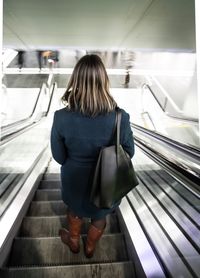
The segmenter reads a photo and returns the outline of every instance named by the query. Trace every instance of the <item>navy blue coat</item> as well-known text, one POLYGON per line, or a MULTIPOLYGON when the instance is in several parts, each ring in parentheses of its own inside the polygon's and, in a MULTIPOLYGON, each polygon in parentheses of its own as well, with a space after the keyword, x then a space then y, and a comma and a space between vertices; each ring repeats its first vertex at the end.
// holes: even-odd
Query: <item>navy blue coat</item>
MULTIPOLYGON (((89 198, 91 185, 91 180, 96 162, 100 149, 104 146, 108 146, 111 142, 112 135, 115 121, 115 110, 105 115, 99 115, 95 117, 88 117, 79 112, 75 112, 71 111, 66 107, 55 112, 53 124, 51 132, 51 147, 53 158, 61 165, 62 199, 71 210, 78 216, 91 218, 96 220, 102 218, 114 209, 99 209, 97 208, 89 202, 89 198)), ((134 146, 133 137, 129 121, 129 115, 122 109, 122 115, 120 135, 120 143, 130 156, 133 157, 134 153, 134 146)))

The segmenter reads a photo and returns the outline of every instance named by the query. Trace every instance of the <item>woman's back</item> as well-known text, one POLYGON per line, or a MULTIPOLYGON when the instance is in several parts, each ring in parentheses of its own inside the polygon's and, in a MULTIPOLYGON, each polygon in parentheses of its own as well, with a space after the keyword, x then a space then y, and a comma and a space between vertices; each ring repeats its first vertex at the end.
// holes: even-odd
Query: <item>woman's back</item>
MULTIPOLYGON (((67 109, 68 108, 63 108, 55 113, 54 123, 56 131, 57 131, 66 148, 67 154, 67 159, 82 162, 96 162, 97 157, 101 148, 109 145, 114 143, 112 139, 115 123, 115 111, 113 111, 103 115, 102 114, 95 117, 90 117, 86 116, 79 112, 73 112, 67 109)), ((127 141, 133 138, 125 140, 126 129, 129 127, 129 117, 127 113, 122 109, 121 136, 121 142, 124 146, 127 152, 132 156, 134 151, 131 147, 133 143, 127 141)), ((54 148, 54 140, 52 137, 52 147, 54 155, 62 156, 58 153, 59 149, 54 148)), ((62 165, 65 161, 60 161, 62 165)))
MULTIPOLYGON (((62 198, 68 207, 69 211, 68 217, 69 227, 69 232, 62 228, 60 232, 62 241, 69 246, 71 251, 77 253, 80 249, 79 241, 82 222, 82 217, 87 217, 91 218, 92 223, 89 228, 85 249, 85 253, 87 257, 93 256, 96 241, 100 238, 104 230, 106 221, 105 220, 106 215, 112 212, 119 203, 115 204, 111 209, 100 209, 90 202, 90 195, 95 166, 99 152, 102 147, 108 146, 114 143, 112 139, 115 125, 115 111, 117 104, 113 98, 109 91, 109 80, 104 66, 100 58, 96 55, 85 55, 76 64, 62 100, 67 104, 66 108, 56 111, 51 133, 51 147, 53 156, 56 161, 61 164, 62 198)), ((132 157, 134 153, 134 146, 132 133, 129 121, 129 115, 122 109, 122 117, 120 131, 120 142, 125 151, 132 157)))

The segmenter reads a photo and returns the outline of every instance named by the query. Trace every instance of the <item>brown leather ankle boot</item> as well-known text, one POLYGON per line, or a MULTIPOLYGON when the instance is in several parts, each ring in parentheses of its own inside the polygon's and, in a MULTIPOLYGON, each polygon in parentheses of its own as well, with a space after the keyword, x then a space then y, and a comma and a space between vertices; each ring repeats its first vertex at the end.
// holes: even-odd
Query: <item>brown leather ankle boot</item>
POLYGON ((77 217, 75 217, 70 214, 67 215, 69 231, 63 228, 62 227, 59 231, 59 234, 63 243, 65 243, 70 249, 73 253, 77 253, 80 252, 80 238, 81 228, 83 221, 83 220, 76 216, 77 217))
POLYGON ((85 246, 85 253, 86 257, 91 258, 93 255, 95 250, 96 244, 101 237, 105 229, 105 226, 103 229, 99 229, 94 226, 95 225, 90 225, 87 236, 87 238, 85 246))

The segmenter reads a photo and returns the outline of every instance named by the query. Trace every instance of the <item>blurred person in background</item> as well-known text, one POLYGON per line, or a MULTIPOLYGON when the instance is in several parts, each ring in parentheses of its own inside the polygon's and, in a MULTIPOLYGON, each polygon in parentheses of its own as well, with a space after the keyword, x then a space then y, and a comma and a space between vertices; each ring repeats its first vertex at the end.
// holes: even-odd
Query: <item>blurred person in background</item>
POLYGON ((43 51, 39 50, 37 50, 37 56, 39 68, 41 71, 43 64, 43 51))
POLYGON ((125 67, 125 74, 124 87, 127 88, 129 87, 130 81, 130 70, 134 67, 135 57, 135 53, 132 51, 124 51, 123 56, 123 63, 125 67))
POLYGON ((24 62, 25 56, 24 58, 25 54, 25 51, 20 50, 19 52, 18 50, 18 66, 20 70, 24 67, 24 62))

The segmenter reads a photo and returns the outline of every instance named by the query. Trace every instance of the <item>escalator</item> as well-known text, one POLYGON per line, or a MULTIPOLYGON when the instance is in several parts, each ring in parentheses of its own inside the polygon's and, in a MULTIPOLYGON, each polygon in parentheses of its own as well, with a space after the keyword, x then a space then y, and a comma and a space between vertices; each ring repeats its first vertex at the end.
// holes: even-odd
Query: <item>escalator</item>
MULTIPOLYGON (((157 164, 152 161, 149 157, 138 151, 135 160, 135 165, 140 185, 127 195, 127 199, 144 232, 153 251, 166 277, 184 277, 197 278, 200 272, 200 228, 199 224, 200 218, 200 199, 195 190, 183 183, 174 176, 170 174, 157 164)), ((160 275, 159 277, 164 277, 160 275)))
MULTIPOLYGON (((44 106, 40 105, 43 103, 45 92, 42 88, 40 91, 38 97, 35 103, 33 111, 30 117, 22 121, 11 124, 8 129, 2 129, 0 145, 0 154, 1 152, 0 161, 0 216, 2 215, 24 183, 38 159, 39 159, 42 152, 47 148, 49 140, 49 120, 51 117, 50 113, 54 105, 57 85, 54 81, 49 88, 49 95, 47 101, 44 106), (30 152, 34 149, 33 153, 30 152)), ((43 84, 44 89, 46 89, 46 85, 43 84)))
POLYGON ((48 74, 24 74, 18 73, 20 74, 7 74, 3 77, 6 81, 6 86, 9 88, 40 88, 44 82, 48 79, 48 74))
MULTIPOLYGON (((58 231, 60 227, 67 227, 66 214, 67 207, 61 200, 61 196, 59 175, 51 172, 52 163, 50 163, 41 181, 25 217, 22 222, 20 230, 17 236, 14 240, 12 248, 7 265, 0 272, 0 277, 4 278, 47 277, 108 277, 131 278, 135 277, 133 264, 129 259, 124 236, 120 229, 116 212, 112 214, 107 218, 107 226, 104 234, 98 244, 94 257, 90 259, 86 258, 83 252, 83 244, 81 240, 81 252, 78 254, 71 253, 67 246, 63 244, 58 236, 58 231)), ((85 238, 89 223, 87 220, 82 229, 82 238, 85 238)))
POLYGON ((34 105, 33 109, 29 117, 11 123, 1 127, 1 140, 0 145, 4 144, 6 142, 16 136, 16 134, 19 134, 28 128, 30 128, 34 124, 38 122, 44 117, 48 115, 56 87, 57 86, 55 82, 51 79, 51 83, 50 84, 46 83, 46 82, 42 84, 35 102, 34 105))
MULTIPOLYGON (((168 92, 164 90, 160 90, 154 83, 150 86, 148 84, 144 83, 142 87, 141 101, 142 105, 142 111, 141 116, 143 120, 143 125, 147 128, 154 131, 162 134, 166 136, 179 142, 199 148, 200 144, 199 137, 199 133, 198 116, 189 116, 189 114, 193 114, 191 109, 190 113, 180 109, 170 96, 168 92)), ((184 104, 188 107, 193 107, 192 105, 187 102, 184 104)), ((186 101, 183 97, 179 99, 179 102, 186 101)), ((178 97, 175 90, 173 95, 178 97)), ((195 113, 196 109, 194 108, 194 115, 195 113)), ((175 85, 175 83, 172 84, 175 85)))
MULTIPOLYGON (((163 136, 133 125, 136 147, 136 153, 133 160, 140 184, 124 198, 115 213, 109 216, 106 230, 98 245, 95 255, 92 259, 87 259, 83 253, 83 244, 81 240, 81 254, 72 254, 61 241, 58 235, 58 230, 62 226, 67 228, 66 213, 66 207, 61 200, 59 173, 58 165, 51 160, 46 170, 42 170, 42 175, 37 183, 32 184, 27 182, 27 188, 31 189, 33 195, 27 197, 21 194, 27 203, 18 220, 18 226, 10 239, 7 237, 5 241, 10 242, 6 252, 0 249, 0 254, 7 252, 6 260, 1 264, 0 277, 60 277, 137 277, 142 278, 149 277, 198 278, 200 271, 200 205, 199 186, 200 182, 199 162, 200 154, 199 150, 183 145, 163 136)), ((38 167, 35 171, 35 181, 40 175, 41 166, 38 159, 35 163, 38 167)), ((87 221, 82 230, 82 238, 85 238, 89 223, 87 221)), ((39 149, 37 145, 32 151, 39 149)), ((36 135, 39 141, 38 129, 36 135)), ((50 155, 45 163, 45 168, 50 155)), ((1 234, 0 236, 0 246, 1 248, 1 234)))
MULTIPOLYGON (((139 181, 139 185, 127 195, 120 208, 125 222, 128 223, 129 231, 133 234, 132 239, 133 245, 145 272, 146 277, 171 277, 198 278, 200 271, 200 189, 200 173, 199 168, 200 154, 200 150, 175 141, 159 134, 145 129, 136 125, 132 125, 134 129, 136 152, 134 159, 134 163, 139 181), (150 253, 149 252, 150 248, 153 252, 150 260, 154 259, 154 271, 149 265, 149 260, 144 258, 144 254, 150 253), (141 228, 133 229, 129 223, 130 219, 135 227, 139 224, 141 228), (143 247, 145 240, 149 241, 143 247), (132 208, 127 210, 128 205, 132 208), (139 236, 137 236, 139 229, 140 231, 139 236), (142 241, 142 232, 144 238, 142 241), (157 261, 155 264, 155 257, 157 261)), ((137 257, 133 255, 133 261, 137 257)))

